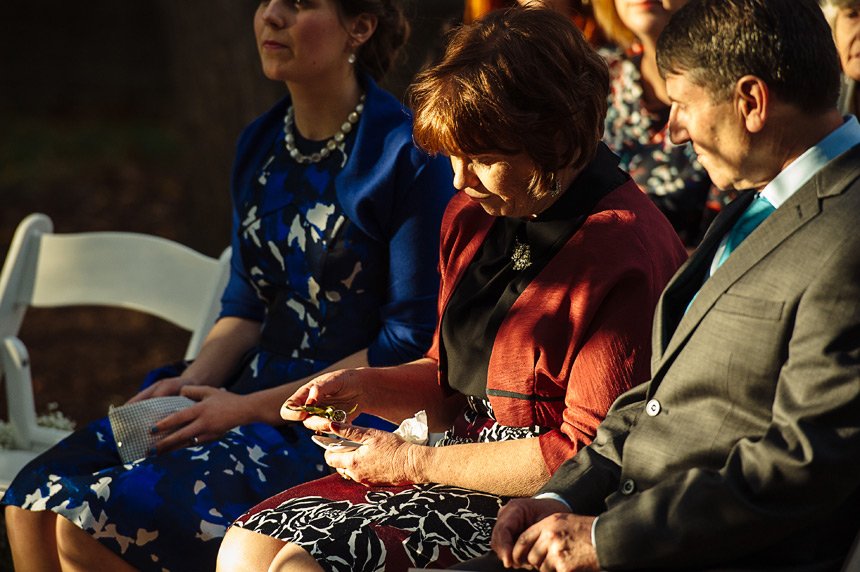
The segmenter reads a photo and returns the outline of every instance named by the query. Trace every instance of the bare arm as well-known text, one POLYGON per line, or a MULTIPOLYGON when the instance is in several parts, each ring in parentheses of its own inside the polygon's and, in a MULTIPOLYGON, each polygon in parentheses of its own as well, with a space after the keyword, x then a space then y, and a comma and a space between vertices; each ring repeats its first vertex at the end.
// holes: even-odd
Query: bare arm
POLYGON ((282 418, 293 420, 303 420, 310 429, 331 432, 365 444, 361 449, 348 452, 329 452, 325 459, 334 468, 345 468, 350 477, 366 484, 394 484, 426 482, 442 483, 507 496, 528 496, 537 491, 550 477, 537 437, 502 442, 466 444, 436 448, 411 444, 389 433, 342 424, 331 425, 326 419, 290 410, 287 404, 294 406, 308 404, 331 405, 347 411, 357 404, 356 416, 359 412, 371 413, 397 424, 421 410, 427 411, 430 432, 438 432, 450 428, 466 399, 460 394, 446 397, 438 385, 436 360, 423 358, 410 363, 386 368, 369 368, 341 371, 319 376, 296 392, 281 411, 282 418))
MULTIPOLYGON (((200 442, 216 439, 234 427, 260 422, 275 426, 285 423, 279 415, 279 405, 299 387, 315 376, 309 376, 276 387, 243 395, 217 389, 212 386, 191 384, 181 387, 180 394, 199 402, 166 418, 156 424, 156 432, 184 425, 174 433, 157 442, 155 446, 158 452, 165 452, 187 446, 195 436, 200 442)), ((361 350, 333 364, 326 370, 335 370, 344 367, 367 365, 367 350, 361 350)))
POLYGON ((274 426, 283 424, 284 420, 280 414, 280 407, 295 391, 320 375, 349 368, 365 368, 369 367, 366 348, 338 361, 326 368, 307 377, 286 383, 274 388, 255 392, 246 396, 244 405, 248 410, 248 422, 257 421, 267 423, 274 426))
POLYGON ((397 424, 421 410, 426 411, 431 432, 441 431, 450 427, 463 405, 463 397, 458 395, 446 397, 437 382, 437 361, 427 358, 422 358, 413 362, 385 368, 360 368, 337 371, 316 377, 293 394, 281 410, 281 415, 285 420, 306 420, 307 414, 290 410, 289 406, 313 405, 335 406, 347 411, 357 406, 354 417, 363 412, 375 415, 397 424))
POLYGON ((215 387, 220 387, 239 364, 240 359, 244 356, 246 352, 258 344, 260 340, 262 324, 256 321, 234 317, 225 317, 218 320, 206 338, 198 356, 188 367, 183 374, 193 380, 195 385, 207 385, 215 387))
POLYGON ((411 444, 390 433, 343 424, 330 424, 317 418, 306 424, 313 429, 335 433, 340 436, 363 443, 362 448, 346 451, 330 451, 326 453, 326 463, 337 469, 343 469, 350 478, 367 485, 377 485, 421 483, 439 483, 506 496, 531 496, 551 477, 543 458, 537 437, 500 442, 462 444, 440 447, 432 447, 411 444))
POLYGON ((504 496, 530 496, 537 492, 551 477, 542 455, 538 438, 526 438, 499 442, 466 444, 442 447, 423 447, 416 457, 420 459, 415 466, 420 469, 418 482, 437 482, 504 496))
POLYGON ((239 364, 242 356, 259 342, 261 333, 261 322, 235 317, 224 317, 217 321, 206 338, 198 356, 185 370, 180 376, 162 380, 137 394, 129 402, 139 401, 148 398, 179 394, 181 388, 187 385, 201 385, 215 387, 220 387, 239 364))

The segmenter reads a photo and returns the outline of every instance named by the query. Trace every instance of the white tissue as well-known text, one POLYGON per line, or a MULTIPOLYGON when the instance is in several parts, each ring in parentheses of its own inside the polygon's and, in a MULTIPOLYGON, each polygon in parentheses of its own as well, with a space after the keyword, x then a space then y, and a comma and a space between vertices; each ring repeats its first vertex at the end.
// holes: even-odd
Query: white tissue
POLYGON ((427 416, 425 411, 421 410, 415 414, 413 418, 405 419, 393 433, 411 443, 419 445, 423 445, 427 443, 429 430, 428 432, 427 416))

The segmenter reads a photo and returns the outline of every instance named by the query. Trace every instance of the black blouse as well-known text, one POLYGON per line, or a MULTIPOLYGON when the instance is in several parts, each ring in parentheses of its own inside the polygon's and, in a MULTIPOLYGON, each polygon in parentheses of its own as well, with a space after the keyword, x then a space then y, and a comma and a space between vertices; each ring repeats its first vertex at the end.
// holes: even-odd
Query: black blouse
POLYGON ((440 368, 445 371, 451 388, 465 395, 485 399, 489 361, 499 327, 518 297, 540 271, 570 239, 585 221, 599 201, 611 191, 626 182, 629 176, 618 168, 619 158, 601 143, 595 159, 591 161, 556 202, 534 219, 498 217, 452 294, 440 323, 440 368), (526 269, 516 270, 512 258, 517 241, 529 245, 531 263, 526 269))

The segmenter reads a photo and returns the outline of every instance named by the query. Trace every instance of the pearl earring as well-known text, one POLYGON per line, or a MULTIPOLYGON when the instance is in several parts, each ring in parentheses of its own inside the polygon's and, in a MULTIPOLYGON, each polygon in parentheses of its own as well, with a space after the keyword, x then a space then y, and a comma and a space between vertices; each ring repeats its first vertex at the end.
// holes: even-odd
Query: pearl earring
POLYGON ((351 53, 348 57, 348 63, 350 64, 354 64, 356 60, 356 55, 351 53))

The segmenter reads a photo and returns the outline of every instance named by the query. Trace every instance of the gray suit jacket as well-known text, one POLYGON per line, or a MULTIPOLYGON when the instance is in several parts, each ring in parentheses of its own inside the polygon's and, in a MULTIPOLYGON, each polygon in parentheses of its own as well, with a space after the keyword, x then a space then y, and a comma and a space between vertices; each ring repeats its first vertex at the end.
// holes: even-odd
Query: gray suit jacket
POLYGON ((719 216, 697 251, 670 281, 657 307, 653 333, 652 380, 619 397, 599 430, 595 442, 563 465, 541 491, 559 493, 577 513, 600 515, 595 531, 599 563, 606 569, 838 570, 860 525, 860 171, 859 145, 837 157, 767 219, 745 240, 703 286, 687 313, 683 312, 700 285, 718 244, 752 197, 742 196, 719 216))

